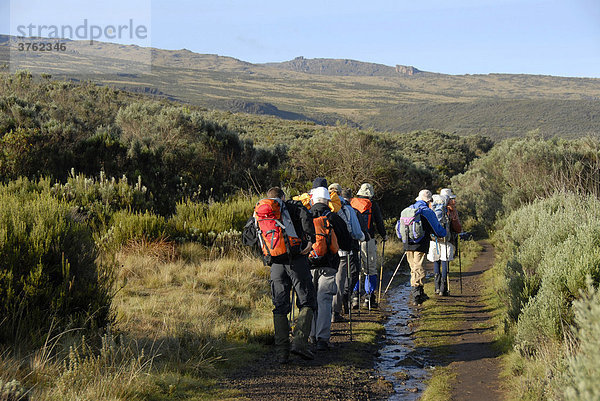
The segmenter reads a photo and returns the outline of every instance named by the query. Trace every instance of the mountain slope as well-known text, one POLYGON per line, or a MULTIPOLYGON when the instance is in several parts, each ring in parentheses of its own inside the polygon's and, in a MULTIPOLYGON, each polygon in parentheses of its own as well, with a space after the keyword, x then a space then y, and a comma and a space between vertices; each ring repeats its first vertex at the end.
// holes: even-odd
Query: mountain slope
MULTIPOLYGON (((411 67, 394 67, 351 60, 309 59, 300 58, 282 63, 253 64, 229 57, 199 54, 186 50, 143 49, 138 47, 96 42, 92 45, 85 41, 67 41, 67 51, 63 54, 46 54, 28 59, 24 67, 36 74, 45 73, 69 79, 87 80, 136 92, 150 93, 179 101, 222 110, 250 112, 273 115, 288 119, 303 119, 331 125, 338 121, 357 126, 400 132, 431 128, 462 134, 483 133, 496 138, 523 134, 537 128, 541 135, 579 136, 600 133, 600 79, 504 74, 472 75, 447 75, 420 71, 411 67), (134 73, 144 55, 151 55, 152 67, 148 73, 134 73), (91 68, 94 74, 81 74, 81 67, 91 68)), ((7 60, 9 42, 0 42, 0 54, 7 60)))

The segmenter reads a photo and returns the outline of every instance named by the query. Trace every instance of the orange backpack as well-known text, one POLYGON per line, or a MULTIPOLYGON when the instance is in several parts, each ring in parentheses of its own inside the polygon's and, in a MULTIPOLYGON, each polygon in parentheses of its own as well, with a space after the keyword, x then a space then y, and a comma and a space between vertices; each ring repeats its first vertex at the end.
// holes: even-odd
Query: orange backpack
POLYGON ((292 250, 300 251, 301 241, 299 238, 288 235, 282 222, 281 209, 281 204, 275 199, 266 198, 259 201, 255 207, 254 212, 255 219, 263 254, 268 257, 273 257, 283 255, 289 252, 291 254, 292 250))
POLYGON ((372 203, 370 199, 364 198, 352 198, 350 203, 353 208, 359 212, 358 217, 361 227, 363 231, 371 229, 371 215, 372 203))
POLYGON ((315 228, 316 240, 309 255, 309 259, 314 262, 322 259, 329 254, 335 254, 338 252, 339 248, 336 235, 328 218, 329 212, 328 214, 313 219, 313 223, 315 228))

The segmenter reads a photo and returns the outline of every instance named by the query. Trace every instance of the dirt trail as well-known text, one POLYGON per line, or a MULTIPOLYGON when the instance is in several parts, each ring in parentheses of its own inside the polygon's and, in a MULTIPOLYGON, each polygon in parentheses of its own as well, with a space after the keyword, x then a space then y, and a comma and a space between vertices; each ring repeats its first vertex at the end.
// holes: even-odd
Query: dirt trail
MULTIPOLYGON (((326 352, 315 352, 316 356, 315 361, 304 361, 295 356, 291 356, 291 363, 284 365, 276 364, 274 353, 270 351, 251 364, 236 372, 221 382, 221 387, 237 390, 242 394, 236 399, 247 400, 386 400, 391 390, 389 383, 379 380, 373 367, 379 345, 349 342, 348 323, 333 323, 331 342, 334 348, 326 352)), ((375 310, 368 312, 362 308, 360 316, 353 313, 353 336, 360 335, 361 331, 358 327, 360 323, 383 322, 386 316, 375 310)))
POLYGON ((483 286, 482 273, 492 267, 494 260, 494 248, 489 244, 484 242, 482 251, 468 272, 463 273, 463 294, 458 296, 460 289, 454 288, 453 293, 458 295, 445 298, 439 298, 437 302, 460 303, 467 316, 457 332, 452 333, 457 341, 449 349, 451 353, 448 359, 453 361, 448 365, 452 371, 457 373, 457 379, 452 388, 452 399, 461 401, 476 400, 494 401, 503 399, 501 389, 501 382, 499 378, 500 368, 498 353, 492 348, 493 334, 493 327, 490 318, 490 313, 482 299, 483 286))

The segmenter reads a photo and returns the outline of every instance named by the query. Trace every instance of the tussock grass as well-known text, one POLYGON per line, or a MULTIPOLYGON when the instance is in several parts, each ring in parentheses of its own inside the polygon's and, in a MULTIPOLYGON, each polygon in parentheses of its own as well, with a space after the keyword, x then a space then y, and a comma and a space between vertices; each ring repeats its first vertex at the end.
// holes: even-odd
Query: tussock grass
POLYGON ((206 253, 206 247, 197 243, 187 243, 182 251, 170 241, 131 241, 115 255, 119 266, 116 276, 117 287, 112 306, 115 322, 106 334, 82 336, 78 331, 70 331, 48 339, 43 347, 26 355, 18 355, 7 350, 0 354, 0 384, 10 383, 14 391, 27 391, 36 399, 61 400, 116 400, 169 399, 173 397, 219 399, 233 394, 217 392, 213 385, 221 369, 237 366, 263 350, 265 344, 272 341, 272 317, 268 283, 268 269, 257 258, 233 256, 212 260, 202 258, 206 253))

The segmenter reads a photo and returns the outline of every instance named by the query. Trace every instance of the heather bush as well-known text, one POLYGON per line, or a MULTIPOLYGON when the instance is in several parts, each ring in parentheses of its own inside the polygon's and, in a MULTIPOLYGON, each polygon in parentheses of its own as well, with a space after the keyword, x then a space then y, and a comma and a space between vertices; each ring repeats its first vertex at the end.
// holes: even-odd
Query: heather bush
POLYGON ((171 232, 165 218, 150 212, 133 212, 126 210, 121 210, 112 214, 110 222, 106 230, 97 237, 97 245, 106 252, 112 253, 131 241, 149 241, 166 239, 171 237, 171 232))
POLYGON ((58 330, 68 327, 87 327, 102 326, 108 321, 110 300, 109 291, 111 280, 110 272, 99 269, 95 262, 96 253, 90 229, 76 220, 73 207, 45 193, 30 193, 25 196, 10 193, 4 185, 0 190, 0 257, 2 264, 0 271, 0 313, 3 317, 0 321, 0 342, 18 340, 37 343, 51 326, 58 330))
MULTIPOLYGON (((592 235, 595 229, 593 224, 600 218, 600 203, 596 198, 589 196, 585 197, 566 193, 558 193, 547 199, 538 201, 517 210, 499 222, 495 238, 499 245, 500 259, 506 261, 503 267, 503 274, 506 280, 501 293, 508 307, 508 315, 512 321, 517 321, 522 308, 539 292, 543 280, 551 281, 559 278, 550 274, 557 269, 573 272, 577 271, 580 261, 572 260, 572 266, 554 267, 552 263, 556 260, 566 263, 564 248, 570 248, 577 254, 588 251, 584 246, 587 242, 586 235, 592 235), (568 245, 560 245, 568 240, 568 245), (573 242, 576 239, 582 243, 573 242)), ((580 280, 572 289, 576 292, 581 284, 580 280)))
POLYGON ((229 232, 231 230, 238 231, 242 230, 248 218, 252 215, 254 207, 259 197, 251 197, 239 196, 223 202, 200 203, 187 200, 179 202, 176 207, 176 212, 169 221, 179 240, 188 240, 197 241, 211 246, 219 233, 229 232))
POLYGON ((575 193, 600 195, 600 143, 595 139, 562 140, 558 139, 544 141, 534 137, 527 138, 506 140, 498 144, 486 155, 474 161, 467 172, 453 177, 452 186, 457 192, 466 219, 472 218, 472 225, 480 225, 490 230, 498 218, 537 199, 547 198, 557 191, 566 191, 575 193))
POLYGON ((568 401, 590 401, 600 399, 600 383, 598 379, 600 375, 600 333, 600 291, 589 283, 585 295, 580 299, 573 302, 573 307, 575 318, 575 342, 572 354, 566 358, 566 367, 561 388, 564 392, 564 399, 568 401))

